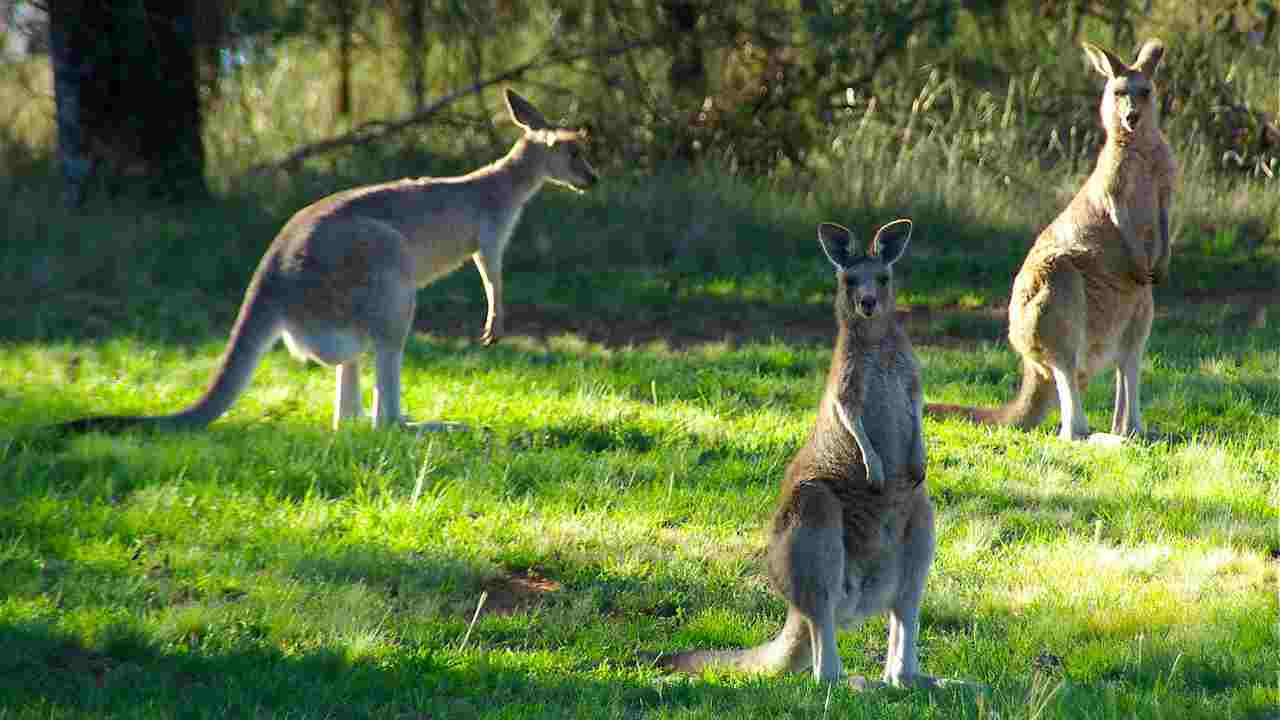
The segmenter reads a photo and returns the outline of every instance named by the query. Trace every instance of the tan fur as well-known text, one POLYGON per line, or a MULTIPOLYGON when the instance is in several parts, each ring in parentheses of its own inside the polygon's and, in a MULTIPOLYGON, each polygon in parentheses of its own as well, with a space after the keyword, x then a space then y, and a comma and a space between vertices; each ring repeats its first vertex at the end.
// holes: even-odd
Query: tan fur
POLYGON ((1052 403, 1055 385, 1061 411, 1061 437, 1111 442, 1144 433, 1139 404, 1139 372, 1154 313, 1152 285, 1167 281, 1170 261, 1168 219, 1177 170, 1170 146, 1159 128, 1159 107, 1153 81, 1164 47, 1158 40, 1148 40, 1131 67, 1107 50, 1085 43, 1085 50, 1096 70, 1108 79, 1099 109, 1107 138, 1093 172, 1067 208, 1040 234, 1015 278, 1009 312, 1011 345, 1023 358, 1023 379, 1017 399, 996 411, 947 405, 928 405, 929 414, 962 414, 980 422, 1031 427, 1042 421, 1052 403), (1082 404, 1082 394, 1092 376, 1112 365, 1116 366, 1116 397, 1111 434, 1091 434, 1082 404))
MULTIPOLYGON (((916 645, 919 607, 935 547, 933 509, 924 483, 926 467, 921 418, 922 396, 919 369, 908 337, 895 320, 892 265, 903 253, 910 236, 911 221, 900 220, 882 227, 865 254, 853 247, 849 231, 835 224, 822 224, 818 236, 836 269, 838 284, 835 309, 839 331, 825 390, 810 438, 789 465, 772 525, 768 562, 772 586, 788 601, 788 615, 782 631, 772 641, 751 649, 691 651, 659 658, 660 666, 688 673, 713 665, 760 672, 812 670, 817 681, 832 682, 844 676, 835 638, 836 627, 882 612, 890 612, 889 650, 882 680, 889 684, 933 687, 943 682, 920 673, 916 645)), ((868 686, 861 677, 848 680, 856 689, 868 686)))
POLYGON ((362 413, 357 359, 364 343, 371 340, 375 354, 374 422, 381 427, 400 423, 400 374, 404 345, 411 331, 417 289, 473 259, 481 275, 489 307, 483 338, 487 345, 499 339, 503 328, 502 257, 524 206, 548 180, 578 190, 594 185, 598 177, 582 154, 580 133, 552 126, 527 101, 508 89, 506 96, 509 113, 524 134, 503 159, 460 177, 407 179, 335 193, 297 212, 280 231, 265 254, 247 290, 220 368, 204 396, 186 410, 166 416, 85 418, 61 425, 66 431, 115 430, 137 425, 171 428, 201 428, 221 415, 244 390, 262 353, 283 337, 293 355, 337 367, 337 377, 333 425, 362 413))

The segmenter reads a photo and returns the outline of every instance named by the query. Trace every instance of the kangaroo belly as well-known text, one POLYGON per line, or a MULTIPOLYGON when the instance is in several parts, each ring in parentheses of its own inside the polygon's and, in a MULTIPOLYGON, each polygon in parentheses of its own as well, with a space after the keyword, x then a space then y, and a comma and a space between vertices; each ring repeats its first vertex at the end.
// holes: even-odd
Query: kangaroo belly
POLYGON ((362 334, 354 330, 339 328, 319 328, 309 329, 294 324, 284 330, 283 337, 290 354, 298 360, 306 361, 311 360, 327 366, 333 366, 347 362, 358 355, 362 348, 363 338, 362 334))
POLYGON ((908 559, 907 554, 913 544, 909 535, 921 522, 911 522, 928 501, 921 487, 910 491, 889 492, 874 501, 863 503, 864 512, 846 512, 846 546, 845 599, 837 608, 838 619, 845 623, 882 612, 891 607, 901 591, 908 559))
POLYGON ((846 574, 848 586, 846 590, 845 600, 836 607, 837 622, 844 624, 854 623, 864 618, 882 613, 890 608, 899 592, 902 576, 902 570, 900 558, 893 556, 886 556, 873 563, 865 563, 851 564, 846 574))
POLYGON ((1089 309, 1088 347, 1086 357, 1086 372, 1092 375, 1111 367, 1123 353, 1136 343, 1145 343, 1149 333, 1153 310, 1153 301, 1150 286, 1138 286, 1128 292, 1118 293, 1112 290, 1106 291, 1106 302, 1091 302, 1089 309))

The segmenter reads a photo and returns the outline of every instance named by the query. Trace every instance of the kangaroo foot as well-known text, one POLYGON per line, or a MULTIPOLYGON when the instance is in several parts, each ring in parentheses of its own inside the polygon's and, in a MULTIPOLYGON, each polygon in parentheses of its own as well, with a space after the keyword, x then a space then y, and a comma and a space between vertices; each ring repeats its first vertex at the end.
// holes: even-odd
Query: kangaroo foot
POLYGON ((1088 436, 1087 441, 1092 444, 1102 445, 1109 447, 1116 447, 1124 444, 1129 440, 1128 436, 1114 433, 1096 432, 1088 436))
POLYGON ((466 432, 471 430, 471 426, 465 423, 457 422, 433 421, 411 421, 406 418, 402 420, 402 427, 407 430, 412 431, 418 436, 427 433, 452 432, 466 432))
POLYGON ((964 680, 949 678, 939 678, 923 674, 911 676, 904 676, 891 683, 897 687, 933 690, 952 690, 959 689, 977 692, 985 692, 989 689, 983 684, 964 680))
POLYGON ((907 689, 942 690, 952 690, 959 689, 977 692, 985 692, 989 689, 983 684, 963 680, 947 678, 939 678, 922 674, 904 675, 892 678, 886 677, 884 681, 870 681, 860 676, 853 676, 849 678, 850 687, 855 690, 861 690, 893 687, 907 689))
POLYGON ((847 677, 847 682, 851 690, 859 692, 884 688, 888 686, 881 681, 870 679, 864 676, 858 675, 852 675, 847 677))

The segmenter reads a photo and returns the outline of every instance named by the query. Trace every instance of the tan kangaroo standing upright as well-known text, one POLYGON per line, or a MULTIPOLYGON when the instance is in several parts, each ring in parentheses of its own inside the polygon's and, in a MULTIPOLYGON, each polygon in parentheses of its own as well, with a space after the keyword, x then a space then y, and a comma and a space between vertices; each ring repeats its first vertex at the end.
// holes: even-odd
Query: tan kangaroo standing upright
MULTIPOLYGON (((482 279, 489 307, 482 341, 491 345, 503 332, 502 258, 525 205, 547 181, 580 191, 597 183, 597 175, 584 156, 580 133, 551 125, 530 103, 509 89, 504 94, 510 116, 524 133, 504 158, 460 177, 405 179, 338 192, 297 212, 273 240, 249 284, 218 372, 203 396, 186 409, 170 415, 89 417, 58 426, 67 431, 116 430, 139 425, 168 429, 200 429, 223 414, 247 386, 261 355, 282 336, 293 356, 337 367, 333 425, 362 414, 358 358, 365 340, 372 340, 376 374, 373 408, 374 425, 388 426, 402 422, 400 377, 405 343, 412 329, 417 290, 473 258, 482 279)), ((423 423, 433 430, 439 423, 423 423)))
MULTIPOLYGON (((802 671, 811 667, 817 681, 832 682, 844 676, 835 638, 836 627, 884 611, 890 612, 889 647, 882 680, 894 686, 936 686, 944 682, 920 673, 916 644, 920 604, 935 548, 933 508, 925 486, 926 462, 922 430, 922 392, 919 368, 908 337, 896 321, 892 268, 905 251, 913 226, 908 219, 883 225, 863 253, 846 228, 825 222, 818 229, 820 243, 836 269, 838 286, 835 303, 838 334, 824 392, 811 436, 787 468, 772 526, 767 562, 772 585, 790 606, 783 629, 772 641, 751 649, 690 651, 658 659, 661 667, 690 673, 714 665, 759 672, 802 671)), ((856 689, 868 686, 866 679, 856 676, 849 681, 856 689)))
POLYGON ((1107 137, 1094 171, 1066 209, 1037 238, 1014 281, 1009 313, 1009 342, 1023 358, 1022 383, 1016 398, 999 410, 929 404, 929 414, 963 414, 979 422, 1033 427, 1041 422, 1051 407, 1055 385, 1061 413, 1061 438, 1114 442, 1145 432, 1140 411, 1139 373, 1154 315, 1152 285, 1167 281, 1170 261, 1169 214, 1177 168, 1170 146, 1159 128, 1159 109, 1153 80, 1164 51, 1162 42, 1152 39, 1143 45, 1134 64, 1129 65, 1107 50, 1087 43, 1083 46, 1095 69, 1107 79, 1100 110, 1107 137), (1111 364, 1116 366, 1115 400, 1111 432, 1091 434, 1081 399, 1090 379, 1111 364))

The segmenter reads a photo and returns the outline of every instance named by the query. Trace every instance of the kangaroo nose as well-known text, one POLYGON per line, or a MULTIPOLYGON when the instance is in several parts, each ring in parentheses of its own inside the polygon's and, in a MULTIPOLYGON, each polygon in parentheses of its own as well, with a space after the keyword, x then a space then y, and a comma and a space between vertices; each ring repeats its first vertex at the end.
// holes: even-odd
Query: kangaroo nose
POLYGON ((869 296, 861 299, 860 304, 864 315, 871 315, 875 310, 878 304, 877 299, 873 296, 869 296))

